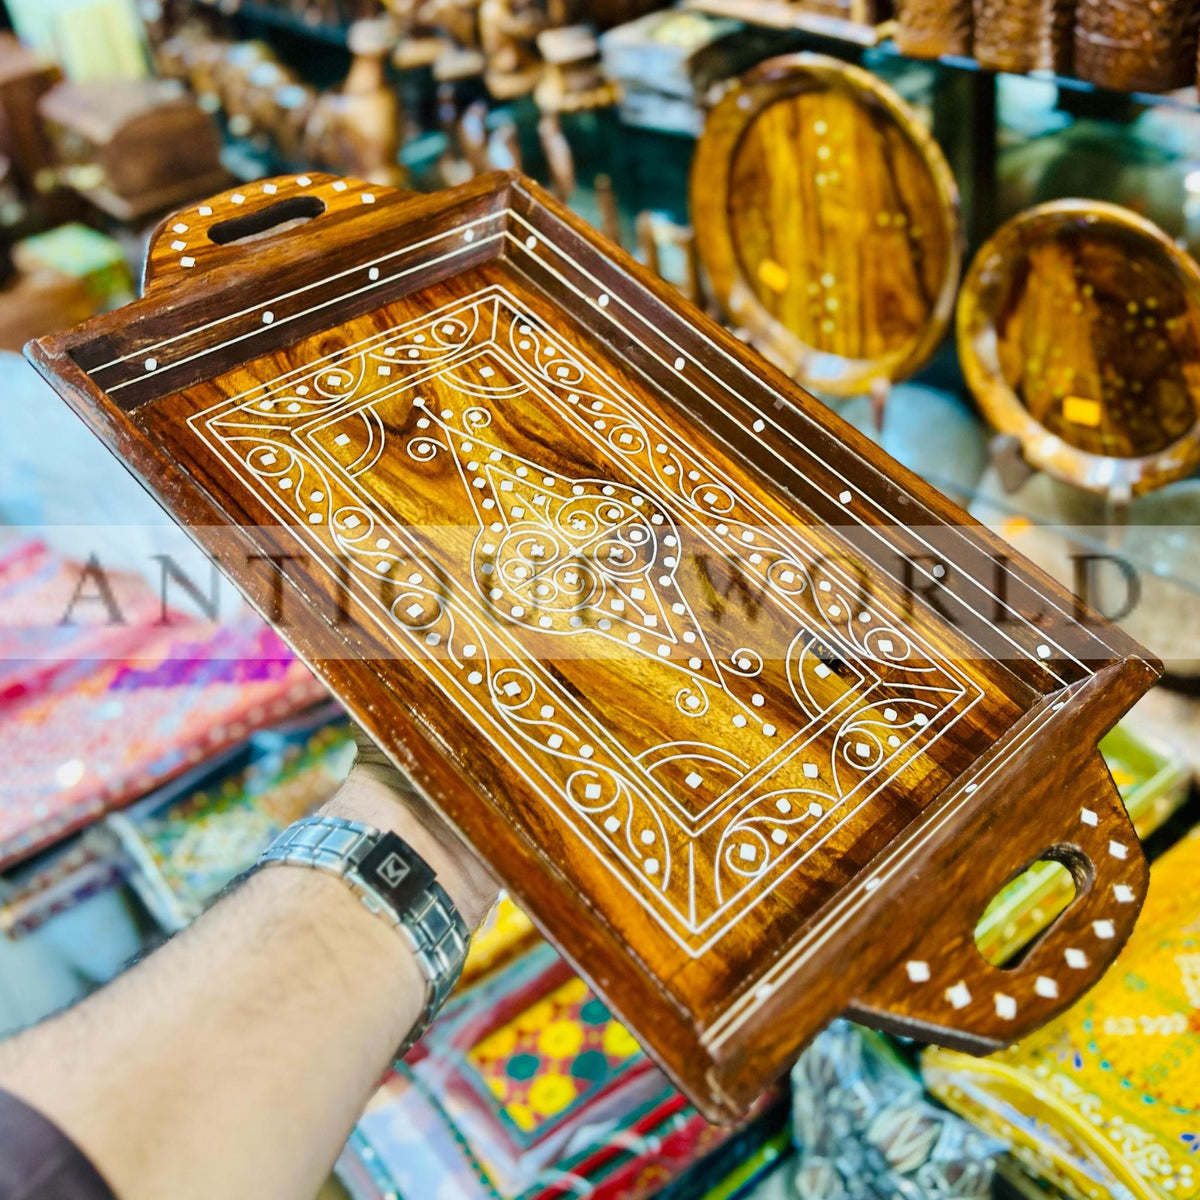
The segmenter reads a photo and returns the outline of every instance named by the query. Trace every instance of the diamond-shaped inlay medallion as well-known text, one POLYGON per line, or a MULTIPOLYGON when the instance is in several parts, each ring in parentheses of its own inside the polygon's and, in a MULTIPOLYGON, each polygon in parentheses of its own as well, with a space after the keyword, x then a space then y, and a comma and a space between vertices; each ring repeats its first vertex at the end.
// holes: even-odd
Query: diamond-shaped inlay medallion
POLYGON ((1011 1020, 1016 1017, 1018 1009, 1016 1000, 1012 997, 1003 993, 996 993, 994 997, 995 1010, 998 1016, 1006 1020, 1011 1020))
POLYGON ((1114 897, 1118 903, 1125 904, 1131 903, 1135 900, 1135 895, 1132 889, 1128 886, 1124 884, 1114 884, 1113 889, 1114 897))
POLYGON ((1093 929, 1097 937, 1103 940, 1112 940, 1115 936, 1115 928, 1111 920, 1104 919, 1093 922, 1093 929))
POLYGON ((1081 811, 1081 819, 1084 824, 1093 827, 1098 826, 1098 816, 1094 811, 1085 807, 1081 811))
POLYGON ((910 980, 915 983, 920 983, 927 982, 931 976, 930 970, 926 962, 919 960, 914 960, 906 963, 906 971, 910 980))
POLYGON ((1123 860, 1127 858, 1127 846, 1114 840, 1109 842, 1108 847, 1109 854, 1113 857, 1119 860, 1123 860))
POLYGON ((1068 966, 1074 969, 1083 969, 1087 967, 1089 963, 1087 956, 1084 952, 1076 948, 1068 948, 1065 952, 1064 956, 1068 966))
POLYGON ((1035 991, 1040 997, 1051 999, 1057 998, 1059 994, 1059 989, 1056 981, 1046 976, 1039 976, 1035 982, 1035 991))

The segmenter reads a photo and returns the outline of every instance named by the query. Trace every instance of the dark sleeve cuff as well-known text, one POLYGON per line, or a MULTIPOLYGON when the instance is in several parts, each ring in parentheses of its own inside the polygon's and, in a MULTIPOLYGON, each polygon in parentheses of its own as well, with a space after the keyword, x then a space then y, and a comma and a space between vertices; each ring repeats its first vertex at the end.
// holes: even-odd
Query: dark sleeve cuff
POLYGON ((117 1200, 99 1173, 72 1141, 49 1120, 8 1093, 0 1090, 0 1200, 117 1200))

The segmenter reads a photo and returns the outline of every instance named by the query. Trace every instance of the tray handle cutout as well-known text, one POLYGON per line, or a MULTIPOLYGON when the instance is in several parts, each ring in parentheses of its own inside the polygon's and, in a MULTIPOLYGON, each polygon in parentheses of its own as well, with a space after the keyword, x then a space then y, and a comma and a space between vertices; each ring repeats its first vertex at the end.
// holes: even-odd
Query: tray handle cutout
POLYGON ((1146 892, 1149 872, 1140 844, 1103 759, 1095 751, 1055 800, 1045 820, 1034 820, 1018 805, 1005 805, 1003 795, 985 802, 980 829, 966 830, 934 854, 937 861, 907 886, 924 889, 935 876, 953 879, 953 888, 939 893, 944 901, 925 921, 914 920, 909 945, 893 965, 860 994, 850 1011, 870 1023, 979 1054, 1010 1044, 1076 1002, 1110 966, 1131 933, 1146 892), (1077 895, 1046 930, 1005 966, 988 963, 974 940, 975 925, 996 894, 1038 860, 1057 860, 1071 872, 1077 895))
POLYGON ((331 214, 347 210, 359 210, 395 193, 392 189, 357 180, 316 173, 281 176, 242 185, 182 209, 165 219, 151 235, 142 280, 143 293, 185 277, 191 277, 238 259, 246 241, 282 237, 295 231, 298 221, 319 222, 331 214))

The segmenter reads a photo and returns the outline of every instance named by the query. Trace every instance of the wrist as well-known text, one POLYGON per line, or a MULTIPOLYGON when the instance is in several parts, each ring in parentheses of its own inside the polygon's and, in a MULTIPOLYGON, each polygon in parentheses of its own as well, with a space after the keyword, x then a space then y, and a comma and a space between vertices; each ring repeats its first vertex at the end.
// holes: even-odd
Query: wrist
POLYGON ((339 791, 320 811, 326 814, 364 823, 396 834, 427 862, 471 931, 480 925, 498 896, 498 887, 475 857, 415 793, 401 794, 394 785, 378 777, 369 766, 356 765, 339 791))

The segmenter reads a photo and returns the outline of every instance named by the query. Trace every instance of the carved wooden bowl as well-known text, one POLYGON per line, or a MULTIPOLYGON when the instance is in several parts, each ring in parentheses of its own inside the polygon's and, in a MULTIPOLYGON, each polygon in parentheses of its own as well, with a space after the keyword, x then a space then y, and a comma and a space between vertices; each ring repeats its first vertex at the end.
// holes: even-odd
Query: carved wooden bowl
POLYGON ((944 334, 952 314, 962 252, 957 190, 945 158, 912 109, 888 86, 864 70, 817 54, 800 54, 763 62, 726 93, 709 115, 693 161, 689 199, 699 252, 717 297, 729 317, 748 332, 753 344, 796 379, 822 393, 851 396, 912 374, 928 359, 944 334))
POLYGON ((1059 1012, 1100 976, 1132 928, 1147 881, 1146 864, 1096 742, 1155 678, 1157 665, 1100 617, 1077 620, 1069 594, 1025 569, 1011 551, 530 182, 498 173, 430 197, 317 175, 259 182, 176 214, 154 236, 141 301, 31 348, 36 365, 222 566, 493 870, 694 1101, 715 1118, 739 1114, 838 1012, 977 1051, 1002 1045, 1059 1012), (972 930, 994 893, 1045 854, 1072 869, 1080 897, 1018 966, 1002 971, 978 955, 972 930))
POLYGON ((1122 496, 1147 491, 1191 473, 1200 461, 1200 268, 1156 226, 1122 207, 1089 200, 1063 200, 1037 206, 1009 221, 978 251, 964 282, 958 308, 957 331, 960 356, 967 380, 987 419, 998 431, 1018 437, 1027 462, 1051 475, 1089 490, 1122 496))

